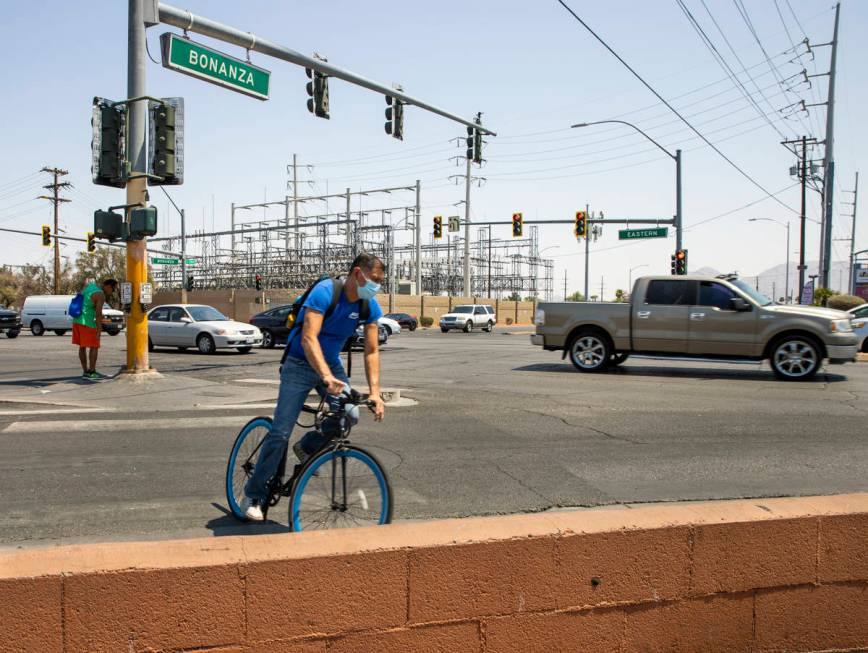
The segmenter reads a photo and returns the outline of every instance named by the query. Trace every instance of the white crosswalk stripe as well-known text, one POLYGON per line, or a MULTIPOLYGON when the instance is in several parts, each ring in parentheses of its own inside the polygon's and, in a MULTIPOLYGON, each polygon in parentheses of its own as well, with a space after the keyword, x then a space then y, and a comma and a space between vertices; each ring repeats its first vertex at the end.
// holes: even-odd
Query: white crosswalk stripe
POLYGON ((230 416, 208 417, 160 418, 101 420, 19 421, 9 424, 1 433, 86 432, 173 430, 181 432, 192 429, 198 429, 235 427, 239 430, 255 414, 230 416))

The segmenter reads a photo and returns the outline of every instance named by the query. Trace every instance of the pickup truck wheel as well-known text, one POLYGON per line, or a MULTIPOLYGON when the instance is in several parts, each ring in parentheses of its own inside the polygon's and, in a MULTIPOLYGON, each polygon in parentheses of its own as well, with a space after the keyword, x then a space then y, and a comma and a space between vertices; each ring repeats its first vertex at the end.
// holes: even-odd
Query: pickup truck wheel
POLYGON ((773 372, 779 379, 793 381, 810 379, 818 372, 821 360, 818 346, 809 338, 802 336, 795 335, 784 337, 773 345, 770 361, 773 372))
POLYGON ((19 335, 20 331, 16 329, 13 329, 6 332, 6 336, 11 339, 15 338, 19 335))
POLYGON ((66 330, 64 329, 55 329, 54 332, 57 336, 64 336, 66 332, 66 330))
POLYGON ((446 333, 450 330, 449 329, 445 327, 441 327, 441 331, 442 333, 446 333))
POLYGON ((488 333, 492 333, 493 331, 493 322, 491 321, 490 320, 484 330, 488 332, 488 333))
POLYGON ((462 330, 466 333, 468 333, 472 331, 473 325, 472 321, 468 320, 465 324, 462 330))
POLYGON ((598 333, 590 331, 579 334, 572 342, 569 350, 570 360, 579 371, 586 372, 597 372, 603 370, 610 364, 611 350, 606 338, 598 333))
POLYGON ((610 364, 614 366, 620 365, 626 361, 629 357, 629 353, 616 353, 611 355, 610 360, 610 364))

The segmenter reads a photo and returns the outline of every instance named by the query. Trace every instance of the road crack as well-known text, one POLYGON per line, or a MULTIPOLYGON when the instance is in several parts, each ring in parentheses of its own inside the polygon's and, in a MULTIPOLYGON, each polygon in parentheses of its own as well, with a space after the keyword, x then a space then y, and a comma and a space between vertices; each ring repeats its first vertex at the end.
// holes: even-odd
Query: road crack
POLYGON ((585 428, 597 434, 613 440, 627 442, 633 444, 644 445, 649 443, 623 436, 619 436, 591 426, 587 424, 575 424, 562 417, 542 412, 525 409, 520 409, 526 413, 549 418, 561 421, 565 425, 575 428, 585 428))

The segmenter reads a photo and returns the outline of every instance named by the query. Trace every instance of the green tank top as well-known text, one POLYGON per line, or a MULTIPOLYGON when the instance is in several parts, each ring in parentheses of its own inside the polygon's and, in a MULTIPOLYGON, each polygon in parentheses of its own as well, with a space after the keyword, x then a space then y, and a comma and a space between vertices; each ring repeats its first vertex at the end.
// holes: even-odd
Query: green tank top
POLYGON ((93 294, 102 292, 101 288, 92 282, 87 284, 82 291, 83 299, 84 299, 82 313, 79 317, 75 318, 72 322, 92 328, 97 328, 95 307, 92 298, 93 294))

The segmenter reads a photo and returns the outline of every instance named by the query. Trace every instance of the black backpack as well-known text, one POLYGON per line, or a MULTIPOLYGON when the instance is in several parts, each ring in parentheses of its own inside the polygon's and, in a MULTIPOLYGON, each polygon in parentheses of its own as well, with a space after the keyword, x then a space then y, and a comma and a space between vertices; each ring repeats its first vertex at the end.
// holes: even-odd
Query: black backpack
MULTIPOLYGON (((344 282, 341 278, 322 275, 305 290, 292 304, 286 319, 286 326, 291 330, 287 336, 286 346, 281 361, 281 366, 287 357, 292 339, 299 333, 303 324, 303 319, 298 319, 305 302, 312 291, 319 283, 330 278, 333 278, 333 290, 330 304, 323 316, 323 324, 330 317, 340 299, 344 286, 344 282)), ((361 305, 357 325, 366 322, 370 315, 370 309, 368 300, 359 300, 361 305)), ((347 374, 351 377, 352 363, 350 346, 353 336, 349 336, 341 351, 347 352, 348 359, 347 374)))

